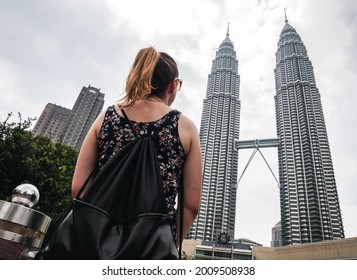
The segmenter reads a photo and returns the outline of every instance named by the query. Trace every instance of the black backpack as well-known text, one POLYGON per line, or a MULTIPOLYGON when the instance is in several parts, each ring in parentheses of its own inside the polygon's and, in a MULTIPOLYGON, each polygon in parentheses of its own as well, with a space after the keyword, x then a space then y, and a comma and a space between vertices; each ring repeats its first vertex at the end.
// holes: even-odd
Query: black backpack
MULTIPOLYGON (((176 248, 171 229, 170 222, 163 191, 157 154, 154 145, 153 139, 156 135, 142 137, 137 134, 130 121, 122 109, 123 114, 137 138, 126 145, 110 159, 87 187, 87 183, 92 176, 90 176, 77 195, 73 202, 69 211, 47 245, 37 253, 36 259, 178 259, 181 254, 181 244, 182 240, 180 236, 180 252, 176 248)), ((180 209, 182 210, 182 190, 180 190, 180 209)), ((182 217, 183 211, 180 211, 181 216, 180 223, 182 225, 182 217)), ((179 234, 182 236, 182 226, 179 234)))

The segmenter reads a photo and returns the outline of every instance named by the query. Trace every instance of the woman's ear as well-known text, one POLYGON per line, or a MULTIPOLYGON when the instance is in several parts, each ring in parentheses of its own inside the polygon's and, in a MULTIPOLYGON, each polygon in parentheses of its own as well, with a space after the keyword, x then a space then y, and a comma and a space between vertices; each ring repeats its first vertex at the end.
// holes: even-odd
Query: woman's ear
POLYGON ((176 80, 174 79, 169 83, 168 87, 169 91, 167 92, 171 93, 175 93, 176 91, 177 86, 176 85, 176 80))
POLYGON ((167 88, 166 95, 167 100, 166 105, 171 106, 171 105, 174 101, 176 97, 177 92, 177 88, 175 79, 169 83, 169 84, 167 88))

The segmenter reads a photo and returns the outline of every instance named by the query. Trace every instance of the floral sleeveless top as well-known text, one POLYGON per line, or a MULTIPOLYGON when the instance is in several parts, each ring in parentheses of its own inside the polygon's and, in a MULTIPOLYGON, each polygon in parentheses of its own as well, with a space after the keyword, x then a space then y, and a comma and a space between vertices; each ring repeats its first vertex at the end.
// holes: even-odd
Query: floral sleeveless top
MULTIPOLYGON (((178 123, 181 113, 176 110, 172 110, 165 115, 159 120, 151 122, 139 122, 131 121, 138 134, 143 136, 155 132, 157 135, 154 142, 158 157, 160 168, 160 172, 163 184, 163 189, 166 199, 167 208, 169 212, 172 232, 175 240, 177 241, 175 213, 175 200, 179 188, 181 188, 182 176, 182 167, 186 157, 185 153, 178 134, 178 123)), ((101 170, 110 158, 124 146, 135 139, 135 135, 132 131, 127 119, 119 115, 113 105, 108 108, 105 114, 104 120, 98 136, 98 146, 99 156, 98 165, 101 170)))

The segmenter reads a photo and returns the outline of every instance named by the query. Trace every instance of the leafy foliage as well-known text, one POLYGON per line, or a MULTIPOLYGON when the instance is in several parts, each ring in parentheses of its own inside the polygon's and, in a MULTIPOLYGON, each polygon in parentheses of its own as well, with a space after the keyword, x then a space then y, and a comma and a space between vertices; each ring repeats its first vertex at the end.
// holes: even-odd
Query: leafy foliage
POLYGON ((22 120, 20 113, 18 123, 9 121, 12 114, 9 114, 7 119, 0 123, 0 199, 3 200, 11 201, 11 194, 14 188, 23 183, 29 183, 35 185, 38 189, 40 193, 39 203, 33 208, 51 217, 52 221, 47 236, 56 228, 70 204, 71 198, 71 183, 78 152, 73 148, 60 143, 54 143, 51 139, 40 136, 33 137, 29 129, 34 119, 22 120))

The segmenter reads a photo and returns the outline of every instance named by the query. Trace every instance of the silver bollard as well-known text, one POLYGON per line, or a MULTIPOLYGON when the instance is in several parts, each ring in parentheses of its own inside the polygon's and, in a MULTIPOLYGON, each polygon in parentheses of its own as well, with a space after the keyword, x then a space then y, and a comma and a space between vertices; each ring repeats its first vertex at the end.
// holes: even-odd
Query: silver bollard
POLYGON ((31 209, 38 201, 40 196, 37 188, 30 184, 22 184, 15 188, 12 194, 12 202, 8 202, 0 200, 0 259, 14 260, 15 259, 32 259, 39 248, 40 248, 51 221, 51 218, 38 211, 31 209))

